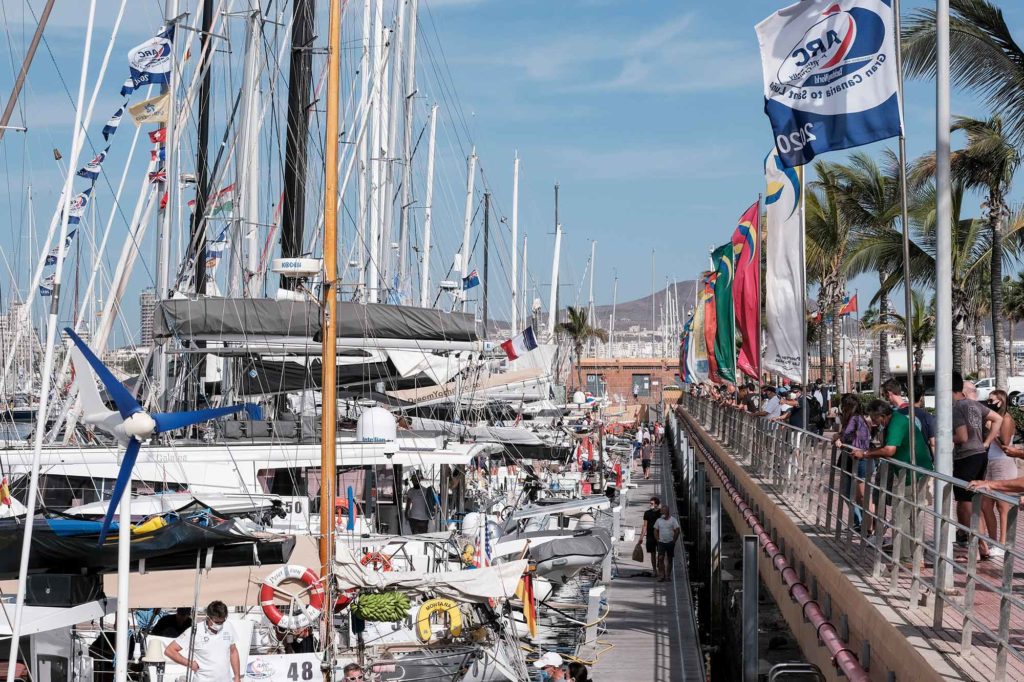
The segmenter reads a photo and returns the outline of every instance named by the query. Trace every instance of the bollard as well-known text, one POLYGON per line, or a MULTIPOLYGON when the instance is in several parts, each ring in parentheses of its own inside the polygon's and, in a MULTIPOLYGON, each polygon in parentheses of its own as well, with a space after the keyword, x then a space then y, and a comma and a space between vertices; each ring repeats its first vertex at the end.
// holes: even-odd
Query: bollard
POLYGON ((597 645, 598 619, 600 615, 600 610, 601 604, 604 598, 606 586, 597 586, 590 589, 588 595, 588 600, 586 622, 587 623, 585 644, 596 651, 597 645))

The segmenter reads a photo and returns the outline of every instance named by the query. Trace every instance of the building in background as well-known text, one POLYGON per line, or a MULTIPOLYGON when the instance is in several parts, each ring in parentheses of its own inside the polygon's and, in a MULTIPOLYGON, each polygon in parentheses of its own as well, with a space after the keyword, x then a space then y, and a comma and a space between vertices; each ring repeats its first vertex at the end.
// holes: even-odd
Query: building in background
POLYGON ((6 313, 0 314, 0 373, 7 366, 10 353, 14 355, 10 363, 10 373, 2 378, 3 393, 8 396, 18 393, 31 393, 34 379, 35 360, 41 349, 39 338, 31 319, 24 312, 25 304, 14 301, 6 313))
POLYGON ((140 328, 141 332, 139 345, 144 349, 153 345, 153 324, 155 312, 156 300, 155 288, 147 288, 142 291, 139 296, 140 314, 140 328))

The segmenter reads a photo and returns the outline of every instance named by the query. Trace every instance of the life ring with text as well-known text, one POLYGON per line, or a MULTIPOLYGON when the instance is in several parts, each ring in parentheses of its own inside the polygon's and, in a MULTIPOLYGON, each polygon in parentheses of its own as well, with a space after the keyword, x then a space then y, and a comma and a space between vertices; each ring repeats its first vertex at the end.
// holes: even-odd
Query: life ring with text
POLYGON ((393 567, 392 562, 390 557, 380 552, 366 552, 359 561, 362 566, 369 566, 376 570, 388 572, 392 571, 393 567))
POLYGON ((625 429, 623 425, 619 423, 612 423, 607 428, 607 433, 616 436, 622 435, 624 433, 625 429))
MULTIPOLYGON (((264 580, 261 587, 259 597, 263 613, 272 624, 285 630, 298 630, 310 626, 320 618, 325 604, 325 592, 318 575, 311 569, 297 565, 284 565, 269 574, 264 580), (307 589, 303 591, 308 593, 309 603, 305 605, 296 613, 284 613, 274 604, 275 593, 282 584, 287 582, 301 582, 307 589)), ((297 597, 292 597, 294 602, 297 597)))
POLYGON ((416 629, 417 635, 421 642, 429 642, 432 636, 431 619, 434 615, 443 614, 447 619, 447 627, 452 637, 457 637, 461 634, 463 625, 462 615, 458 603, 452 599, 442 598, 436 598, 424 602, 418 610, 416 618, 416 629))

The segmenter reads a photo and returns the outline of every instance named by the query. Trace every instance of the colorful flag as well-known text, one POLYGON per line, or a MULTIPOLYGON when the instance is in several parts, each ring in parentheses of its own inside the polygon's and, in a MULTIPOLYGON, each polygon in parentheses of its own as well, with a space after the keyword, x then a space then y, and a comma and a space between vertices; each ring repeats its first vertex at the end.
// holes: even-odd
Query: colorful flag
POLYGON ((170 98, 168 92, 146 100, 145 100, 129 107, 128 111, 137 126, 149 123, 166 123, 168 119, 170 98))
POLYGON ((887 0, 806 0, 775 12, 755 27, 761 48, 764 86, 765 111, 771 122, 776 147, 785 168, 807 164, 819 153, 854 147, 900 135, 901 121, 897 90, 898 78, 896 67, 892 1, 887 0))
POLYGON ((149 141, 155 144, 160 143, 165 143, 166 139, 167 127, 162 126, 155 130, 148 133, 149 141))
POLYGON ((707 294, 707 288, 702 280, 695 309, 691 334, 691 342, 688 353, 688 360, 690 368, 691 380, 695 383, 703 383, 709 380, 709 368, 708 349, 706 344, 705 325, 705 298, 707 294))
POLYGON ((226 226, 214 241, 210 242, 206 247, 203 255, 206 269, 210 269, 214 268, 229 244, 227 233, 228 228, 226 226))
POLYGON ((736 368, 735 329, 733 291, 734 267, 733 257, 734 249, 732 241, 713 250, 712 259, 717 275, 714 283, 717 325, 715 340, 715 355, 718 375, 721 380, 732 383, 736 382, 736 368))
POLYGON ((796 381, 802 381, 806 329, 803 230, 802 189, 802 168, 786 168, 774 148, 765 161, 766 186, 766 244, 765 309, 765 344, 764 369, 796 381))
POLYGON ((151 150, 151 161, 164 161, 166 157, 165 148, 162 146, 157 149, 151 150))
POLYGON ((693 327, 694 317, 691 315, 685 324, 680 349, 680 376, 684 383, 694 383, 693 373, 691 366, 693 327))
POLYGON ((148 179, 150 183, 157 183, 166 182, 167 176, 166 169, 161 168, 148 174, 148 179))
POLYGON ((718 359, 716 353, 716 346, 717 328, 719 323, 715 298, 715 281, 717 273, 709 272, 704 274, 704 295, 702 299, 704 307, 704 339, 706 347, 708 366, 708 380, 715 383, 721 383, 718 371, 718 359))
POLYGON ((742 347, 737 354, 737 365, 739 370, 756 379, 760 376, 760 240, 759 219, 760 203, 758 200, 741 217, 732 238, 734 266, 734 281, 733 290, 736 327, 743 339, 742 347))
POLYGON ((133 78, 130 75, 124 82, 121 88, 120 93, 121 97, 127 98, 129 96, 134 92, 135 87, 133 78))
POLYGON ((532 574, 527 572, 522 577, 517 587, 515 594, 521 601, 523 605, 523 612, 530 637, 536 637, 537 633, 536 618, 537 613, 533 587, 533 581, 532 574))
MULTIPOLYGON (((229 212, 233 210, 234 187, 234 182, 220 190, 216 193, 209 196, 206 209, 208 217, 215 217, 225 212, 229 212)), ((194 210, 196 203, 195 199, 188 201, 189 209, 194 210)))
POLYGON ((124 111, 124 106, 122 106, 110 117, 101 132, 105 141, 116 132, 121 121, 124 111))
POLYGON ((170 82, 173 63, 173 54, 174 24, 170 24, 161 29, 154 37, 132 48, 128 53, 128 62, 133 89, 147 84, 166 84, 170 82))
POLYGON ((847 296, 844 301, 844 305, 839 309, 839 316, 846 316, 858 312, 858 308, 857 293, 852 297, 847 296))
MULTIPOLYGON (((58 259, 59 247, 54 247, 48 254, 45 260, 45 265, 50 266, 56 264, 58 259)), ((64 248, 66 254, 68 249, 69 249, 77 231, 77 229, 69 232, 66 237, 64 243, 64 248)))
POLYGON ((537 348, 538 346, 532 326, 526 328, 523 332, 504 342, 501 345, 509 360, 516 360, 524 354, 537 348))
POLYGON ((0 483, 0 503, 8 507, 12 506, 12 498, 10 492, 8 479, 5 475, 0 483))
POLYGON ((467 290, 475 287, 480 285, 480 281, 478 271, 475 269, 463 278, 463 290, 467 290))
POLYGON ((109 149, 109 146, 97 155, 82 168, 77 171, 77 176, 93 180, 97 179, 101 172, 102 168, 102 164, 109 149))
POLYGON ((51 296, 55 287, 55 274, 51 274, 43 280, 39 286, 39 290, 40 296, 45 297, 51 296))
POLYGON ((71 200, 69 212, 68 224, 78 224, 89 202, 92 189, 90 186, 71 200))

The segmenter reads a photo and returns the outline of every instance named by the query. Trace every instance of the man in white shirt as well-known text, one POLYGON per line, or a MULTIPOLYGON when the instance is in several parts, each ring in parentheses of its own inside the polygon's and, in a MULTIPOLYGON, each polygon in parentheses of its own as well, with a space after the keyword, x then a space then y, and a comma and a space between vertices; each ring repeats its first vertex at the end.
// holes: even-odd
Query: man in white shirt
POLYGON ((172 661, 188 668, 195 674, 191 678, 196 682, 240 682, 240 659, 236 644, 237 636, 231 625, 227 623, 228 610, 225 604, 218 600, 210 603, 206 608, 206 617, 203 623, 194 626, 184 632, 166 647, 165 656, 172 661))
POLYGON ((764 386, 762 392, 763 397, 761 411, 757 413, 760 416, 764 416, 770 419, 779 419, 781 416, 781 401, 774 386, 764 386))
POLYGON ((661 508, 661 517, 654 523, 654 530, 657 541, 658 559, 660 571, 659 581, 667 581, 671 575, 674 558, 674 549, 676 541, 681 531, 681 527, 676 518, 672 517, 668 506, 663 504, 661 508))

